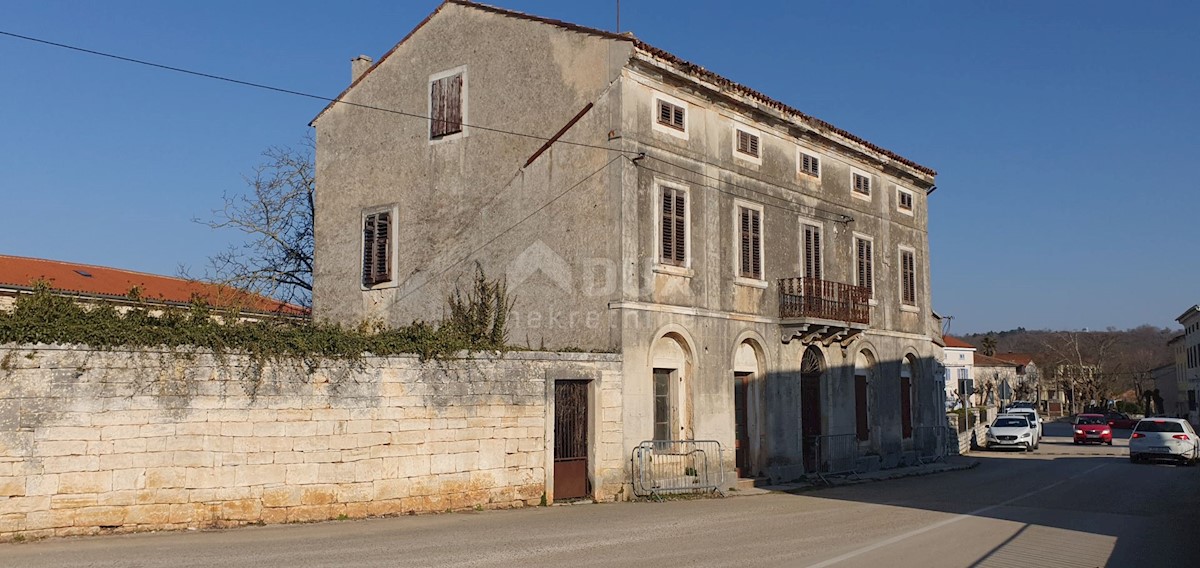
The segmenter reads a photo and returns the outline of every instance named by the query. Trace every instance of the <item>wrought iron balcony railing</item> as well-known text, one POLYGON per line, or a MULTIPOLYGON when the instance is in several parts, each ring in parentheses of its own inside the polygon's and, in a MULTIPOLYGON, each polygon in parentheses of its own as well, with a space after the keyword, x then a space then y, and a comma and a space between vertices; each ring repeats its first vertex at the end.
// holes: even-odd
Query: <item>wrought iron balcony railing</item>
POLYGON ((786 278, 778 280, 781 318, 814 318, 870 325, 870 290, 864 287, 812 278, 800 278, 786 278))

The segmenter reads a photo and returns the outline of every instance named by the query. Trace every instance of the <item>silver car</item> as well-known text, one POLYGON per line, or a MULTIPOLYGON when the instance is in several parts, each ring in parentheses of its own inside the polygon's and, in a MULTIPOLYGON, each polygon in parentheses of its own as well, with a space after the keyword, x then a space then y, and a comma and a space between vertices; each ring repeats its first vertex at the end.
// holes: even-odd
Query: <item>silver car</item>
POLYGON ((1129 441, 1129 456, 1132 463, 1155 460, 1166 460, 1175 461, 1182 465, 1192 465, 1200 461, 1200 438, 1192 427, 1190 423, 1183 419, 1154 417, 1141 419, 1134 428, 1129 441))

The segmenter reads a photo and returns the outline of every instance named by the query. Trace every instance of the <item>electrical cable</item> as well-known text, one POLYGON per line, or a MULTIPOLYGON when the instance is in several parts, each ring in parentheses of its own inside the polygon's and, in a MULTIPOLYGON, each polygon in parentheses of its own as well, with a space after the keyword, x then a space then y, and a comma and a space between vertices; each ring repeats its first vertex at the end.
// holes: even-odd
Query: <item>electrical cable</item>
MULTIPOLYGON (((122 61, 195 76, 276 92, 338 104, 346 105, 426 120, 432 120, 429 116, 420 114, 363 104, 257 83, 166 65, 50 41, 0 30, 0 35, 7 36, 28 41, 122 61)), ((536 135, 471 124, 461 123, 464 127, 543 141, 550 141, 551 137, 536 135)), ((610 147, 557 139, 555 143, 626 153, 631 152, 610 147)))

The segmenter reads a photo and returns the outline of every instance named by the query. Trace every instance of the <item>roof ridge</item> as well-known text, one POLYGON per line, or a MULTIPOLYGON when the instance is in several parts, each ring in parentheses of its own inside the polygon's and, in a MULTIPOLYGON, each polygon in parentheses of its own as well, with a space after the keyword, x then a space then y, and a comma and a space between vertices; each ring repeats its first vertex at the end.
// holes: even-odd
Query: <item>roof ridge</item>
POLYGON ((84 268, 92 268, 160 278, 168 278, 188 282, 195 282, 205 284, 214 284, 195 279, 178 277, 113 267, 100 265, 51 259, 47 259, 36 257, 26 257, 0 254, 0 260, 7 258, 11 259, 26 260, 30 260, 69 266, 76 266, 84 268))

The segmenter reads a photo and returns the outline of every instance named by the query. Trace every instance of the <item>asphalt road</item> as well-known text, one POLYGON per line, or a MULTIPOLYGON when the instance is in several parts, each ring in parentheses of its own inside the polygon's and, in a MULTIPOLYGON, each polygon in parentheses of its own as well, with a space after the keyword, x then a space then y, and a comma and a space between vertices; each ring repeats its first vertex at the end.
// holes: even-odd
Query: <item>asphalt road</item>
POLYGON ((1073 446, 1068 437, 1069 425, 1052 423, 1038 453, 980 453, 980 466, 970 470, 807 492, 667 502, 565 506, 225 530, 62 539, 0 546, 0 567, 205 567, 450 566, 779 566, 994 567, 1200 566, 1200 468, 1129 464, 1122 438, 1111 446, 1073 446))

